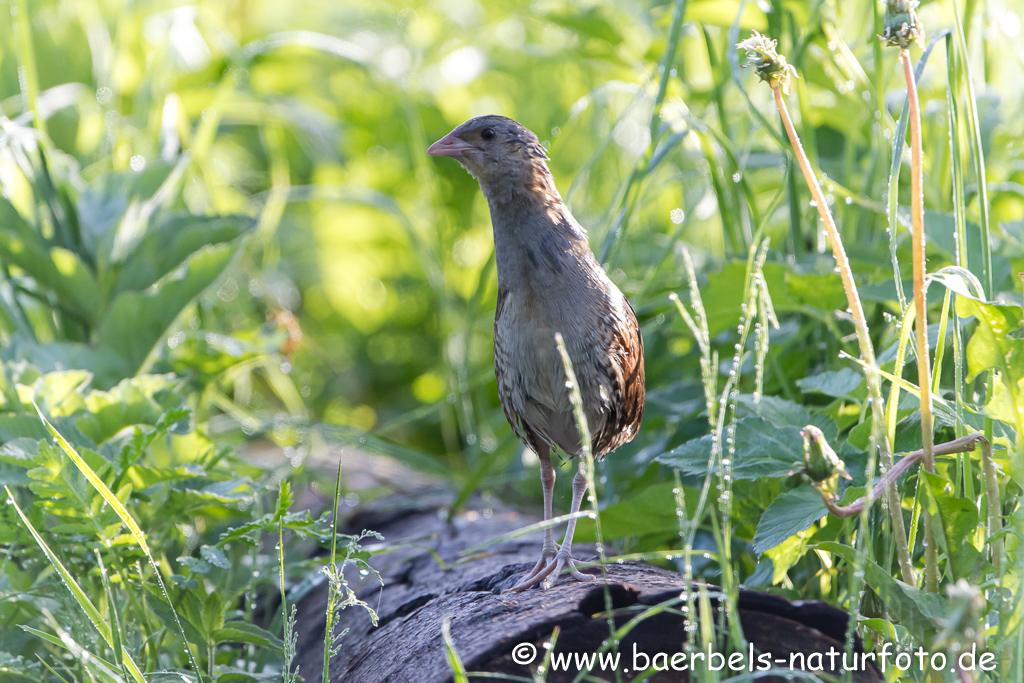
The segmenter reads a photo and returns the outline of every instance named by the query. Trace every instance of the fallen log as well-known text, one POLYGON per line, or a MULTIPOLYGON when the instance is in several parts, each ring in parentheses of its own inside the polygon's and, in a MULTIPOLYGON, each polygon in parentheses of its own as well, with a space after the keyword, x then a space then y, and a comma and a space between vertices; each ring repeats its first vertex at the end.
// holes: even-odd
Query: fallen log
MULTIPOLYGON (((533 589, 520 594, 502 594, 532 567, 540 551, 540 533, 517 538, 465 557, 463 551, 537 521, 521 512, 475 500, 449 523, 446 519, 448 495, 433 495, 379 502, 343 524, 350 533, 372 528, 385 536, 387 549, 371 561, 384 580, 383 587, 371 576, 346 575, 361 599, 374 608, 379 618, 375 627, 364 610, 352 607, 342 612, 339 630, 349 629, 329 667, 332 683, 377 683, 386 682, 444 683, 453 679, 442 636, 442 623, 448 620, 452 642, 467 672, 484 672, 531 681, 556 628, 559 632, 544 679, 553 683, 575 680, 581 670, 571 655, 596 653, 609 638, 610 621, 617 630, 651 607, 666 606, 640 620, 590 669, 589 680, 632 680, 648 666, 644 681, 689 682, 689 668, 708 663, 708 653, 681 653, 688 638, 684 591, 688 587, 679 574, 638 562, 614 563, 582 570, 595 577, 583 583, 564 575, 550 591, 533 589)), ((713 655, 712 666, 720 665, 723 678, 758 669, 768 661, 757 657, 768 654, 772 665, 784 671, 757 680, 783 680, 790 667, 834 674, 842 672, 847 613, 818 601, 791 602, 780 597, 741 590, 738 605, 741 628, 750 645, 741 663, 726 651, 713 655)), ((297 662, 305 681, 321 680, 327 589, 323 583, 299 601, 297 662)), ((869 661, 852 674, 853 682, 884 680, 869 661)), ((716 589, 710 587, 715 623, 721 625, 716 589)), ((594 548, 581 545, 575 548, 578 559, 594 555, 594 548)), ((859 641, 851 664, 863 664, 859 641)))

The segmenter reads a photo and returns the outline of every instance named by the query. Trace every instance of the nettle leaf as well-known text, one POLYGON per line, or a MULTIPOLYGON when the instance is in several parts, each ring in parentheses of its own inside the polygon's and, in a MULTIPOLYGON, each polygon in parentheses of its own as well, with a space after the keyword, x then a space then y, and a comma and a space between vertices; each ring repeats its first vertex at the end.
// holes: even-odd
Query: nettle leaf
MULTIPOLYGON (((820 315, 828 314, 837 309, 845 309, 847 304, 841 281, 832 273, 798 273, 789 265, 769 261, 762 267, 762 274, 772 299, 773 308, 777 313, 818 311, 820 315)), ((726 330, 735 329, 736 314, 747 295, 745 288, 748 264, 745 259, 731 261, 723 265, 722 270, 708 275, 708 285, 701 290, 711 338, 726 330)))
POLYGON ((828 513, 819 491, 808 485, 783 493, 773 500, 761 517, 753 541, 753 551, 758 555, 781 544, 792 536, 809 528, 828 513))
POLYGON ((76 208, 85 241, 100 262, 109 262, 109 252, 119 225, 123 220, 130 204, 146 201, 155 195, 175 169, 175 164, 163 161, 150 162, 140 173, 134 170, 108 171, 91 180, 78 195, 76 208))
POLYGON ((929 514, 941 521, 937 538, 940 549, 945 552, 954 579, 964 578, 969 580, 973 570, 981 554, 981 548, 976 546, 980 524, 980 516, 973 502, 963 498, 955 498, 949 481, 938 475, 921 470, 918 474, 926 484, 925 489, 927 496, 926 504, 929 514))
POLYGON ((201 615, 202 624, 205 632, 212 634, 222 627, 224 623, 224 619, 225 605, 220 590, 214 589, 207 596, 203 604, 201 615))
MULTIPOLYGON (((790 425, 777 426, 759 418, 744 418, 736 422, 735 447, 731 469, 733 479, 745 479, 752 480, 764 477, 786 477, 796 461, 802 459, 804 446, 799 427, 790 425)), ((707 475, 713 440, 711 434, 689 441, 655 459, 662 464, 679 469, 682 473, 690 475, 707 475)))
POLYGON ((843 368, 837 371, 828 371, 808 377, 797 379, 796 383, 803 392, 822 394, 836 398, 855 401, 865 400, 866 394, 865 378, 863 374, 851 368, 843 368))
POLYGON ((96 387, 104 388, 112 386, 118 381, 131 373, 125 361, 112 351, 93 349, 81 344, 66 342, 57 342, 41 344, 22 338, 14 337, 10 345, 0 349, 0 357, 21 360, 29 363, 40 371, 48 374, 68 368, 89 368, 92 378, 91 384, 96 387))
MULTIPOLYGON (((672 481, 649 486, 634 496, 614 503, 600 510, 600 518, 602 537, 609 540, 655 533, 678 532, 680 520, 676 513, 675 485, 672 481)), ((576 537, 582 542, 593 542, 596 538, 595 524, 593 519, 581 518, 577 522, 576 537)), ((687 518, 692 518, 696 511, 696 507, 699 497, 699 491, 690 487, 684 487, 684 496, 687 518)))
MULTIPOLYGON (((936 631, 936 626, 946 615, 946 600, 935 593, 925 592, 896 579, 886 570, 867 558, 862 558, 866 584, 882 598, 888 613, 911 633, 918 643, 931 643, 936 631)), ((814 549, 824 550, 840 557, 852 566, 856 564, 857 552, 854 548, 835 542, 823 542, 813 545, 814 549)))
POLYGON ((84 393, 88 390, 92 377, 91 373, 85 370, 61 370, 47 373, 41 376, 32 383, 30 396, 26 403, 35 402, 45 412, 55 418, 71 416, 83 410, 85 403, 84 393))
POLYGON ((777 396, 762 396, 756 404, 751 394, 741 394, 738 402, 743 405, 750 416, 757 417, 775 426, 789 426, 801 428, 807 425, 813 425, 819 427, 828 441, 836 441, 839 431, 834 421, 826 415, 813 412, 807 407, 777 396))
POLYGON ((0 445, 0 462, 30 468, 38 455, 39 440, 26 437, 21 437, 12 440, 0 445))

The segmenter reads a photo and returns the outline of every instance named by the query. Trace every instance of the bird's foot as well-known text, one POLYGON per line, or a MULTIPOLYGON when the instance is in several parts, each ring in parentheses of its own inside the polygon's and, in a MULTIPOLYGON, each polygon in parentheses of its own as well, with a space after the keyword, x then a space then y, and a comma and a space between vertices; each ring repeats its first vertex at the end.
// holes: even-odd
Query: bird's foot
POLYGON ((548 575, 545 572, 546 568, 553 564, 556 554, 556 547, 545 547, 542 551, 541 557, 527 576, 514 586, 504 592, 520 592, 534 585, 548 575), (533 581, 537 576, 541 577, 537 581, 533 581))
POLYGON ((561 573, 567 569, 572 577, 578 580, 588 580, 588 576, 579 572, 569 550, 564 548, 552 556, 544 554, 531 572, 521 581, 506 592, 522 592, 538 584, 545 590, 551 588, 561 573))

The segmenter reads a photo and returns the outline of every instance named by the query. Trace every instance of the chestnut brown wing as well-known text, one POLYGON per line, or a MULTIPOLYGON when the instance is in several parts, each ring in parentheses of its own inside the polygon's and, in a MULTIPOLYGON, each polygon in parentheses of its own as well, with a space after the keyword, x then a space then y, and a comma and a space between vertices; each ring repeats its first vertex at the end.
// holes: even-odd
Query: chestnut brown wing
POLYGON ((645 403, 645 383, 643 342, 635 312, 629 302, 625 301, 626 319, 617 319, 611 330, 612 336, 608 351, 608 371, 611 378, 612 392, 608 415, 603 427, 593 438, 593 450, 596 457, 600 458, 631 440, 639 430, 645 403))

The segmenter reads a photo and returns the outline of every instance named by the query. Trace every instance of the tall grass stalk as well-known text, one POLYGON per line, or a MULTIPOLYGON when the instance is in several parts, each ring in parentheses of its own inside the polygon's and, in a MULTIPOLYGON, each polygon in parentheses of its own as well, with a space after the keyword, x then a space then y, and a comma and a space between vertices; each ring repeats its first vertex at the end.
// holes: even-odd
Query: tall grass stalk
MULTIPOLYGON (((927 328, 926 246, 924 233, 923 184, 923 155, 920 110, 916 81, 908 49, 902 48, 898 56, 907 86, 909 125, 911 137, 911 203, 914 300, 916 314, 915 327, 917 346, 918 383, 920 388, 921 431, 924 454, 923 467, 928 473, 934 473, 933 440, 933 420, 931 398, 931 383, 927 328)), ((924 520, 925 540, 925 587, 934 593, 938 588, 938 558, 935 533, 930 515, 926 511, 924 520)))
MULTIPOLYGON (((329 665, 335 646, 335 638, 334 629, 338 607, 336 603, 338 595, 336 591, 329 587, 328 592, 328 603, 326 613, 326 624, 324 638, 324 644, 322 678, 322 683, 330 683, 330 674, 329 665)), ((340 495, 343 460, 339 454, 331 527, 332 538, 331 543, 330 563, 328 567, 328 581, 332 580, 329 573, 337 573, 338 516, 340 508, 340 495)))
MULTIPOLYGON (((891 468, 893 463, 890 443, 884 429, 885 420, 880 378, 878 372, 876 358, 866 319, 849 261, 839 232, 820 186, 798 136, 788 111, 781 83, 774 79, 770 85, 787 134, 826 231, 847 299, 862 357, 864 361, 872 420, 872 439, 881 456, 886 469, 891 468)), ((898 493, 894 484, 886 488, 887 504, 891 515, 898 559, 904 582, 914 584, 914 573, 898 493)))
MULTIPOLYGON (((600 562, 599 566, 604 582, 604 599, 609 633, 608 640, 614 642, 615 625, 611 595, 608 588, 606 563, 607 559, 601 524, 594 472, 595 462, 592 449, 592 442, 578 381, 561 332, 555 332, 556 346, 564 368, 575 420, 580 434, 582 454, 580 469, 584 472, 587 483, 587 500, 593 508, 594 529, 596 545, 600 562)), ((575 529, 576 517, 572 517, 567 524, 566 538, 570 537, 575 529)), ((576 680, 582 680, 588 671, 584 670, 579 673, 576 680)))
MULTIPOLYGON (((747 342, 752 332, 755 338, 755 387, 760 387, 763 380, 764 358, 767 352, 767 327, 778 325, 762 270, 767 255, 768 239, 758 245, 752 243, 749 252, 738 334, 728 378, 719 397, 716 392, 717 376, 717 354, 712 354, 705 310, 688 250, 682 253, 690 285, 690 298, 694 313, 690 313, 674 293, 669 296, 696 339, 701 352, 702 381, 712 437, 712 446, 704 481, 693 518, 684 526, 685 504, 677 470, 676 510, 680 520, 680 536, 683 540, 684 582, 692 582, 692 552, 696 532, 703 517, 713 477, 717 478, 719 520, 715 515, 711 516, 712 529, 719 552, 722 589, 729 614, 737 615, 737 585, 733 573, 726 568, 731 566, 732 529, 731 524, 732 496, 732 463, 735 459, 736 406, 739 396, 738 386, 747 342)), ((735 618, 728 620, 734 642, 741 646, 746 641, 735 618)), ((755 396, 758 401, 760 389, 755 389, 755 396)), ((694 609, 691 595, 688 607, 694 609)))
MULTIPOLYGON (((967 43, 965 35, 964 22, 961 18, 957 1, 953 0, 953 13, 955 20, 957 40, 964 70, 967 105, 966 110, 978 190, 977 195, 981 230, 982 270, 981 278, 987 297, 993 297, 993 287, 990 240, 990 220, 984 149, 967 43)), ((970 8, 967 15, 968 24, 973 13, 973 3, 968 3, 970 8)), ((991 439, 990 430, 986 429, 988 435, 991 439)))

